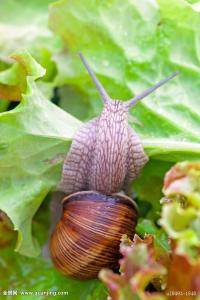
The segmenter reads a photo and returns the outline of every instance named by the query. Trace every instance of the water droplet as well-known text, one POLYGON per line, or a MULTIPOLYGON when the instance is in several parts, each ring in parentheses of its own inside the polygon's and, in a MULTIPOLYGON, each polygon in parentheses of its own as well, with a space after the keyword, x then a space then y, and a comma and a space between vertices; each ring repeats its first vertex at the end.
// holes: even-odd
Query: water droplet
POLYGON ((108 60, 103 60, 103 65, 106 67, 108 67, 110 63, 109 62, 108 60))

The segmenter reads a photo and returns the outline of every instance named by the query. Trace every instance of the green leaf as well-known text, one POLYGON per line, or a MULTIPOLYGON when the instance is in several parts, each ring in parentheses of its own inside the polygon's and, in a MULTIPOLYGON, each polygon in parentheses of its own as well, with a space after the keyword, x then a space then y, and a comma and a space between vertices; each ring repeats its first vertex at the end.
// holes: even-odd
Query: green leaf
POLYGON ((91 101, 89 101, 88 96, 82 93, 74 87, 72 86, 65 86, 59 89, 60 102, 59 100, 59 106, 66 111, 77 118, 82 121, 86 121, 90 120, 93 116, 92 111, 93 110, 91 101))
POLYGON ((192 220, 194 220, 197 215, 197 213, 195 209, 191 207, 184 209, 179 206, 181 205, 177 203, 173 203, 173 204, 164 205, 162 212, 162 219, 159 221, 163 228, 164 228, 171 238, 177 239, 181 236, 182 236, 183 231, 185 234, 185 231, 190 230, 189 228, 192 220))
POLYGON ((6 111, 9 105, 9 101, 5 100, 1 100, 0 103, 0 112, 2 112, 6 111))
POLYGON ((26 87, 20 103, 15 109, 0 114, 0 129, 1 133, 0 150, 0 209, 8 215, 14 225, 14 229, 19 232, 17 246, 16 250, 25 255, 32 256, 38 255, 39 251, 38 243, 32 236, 31 224, 33 216, 41 204, 44 198, 51 189, 57 185, 61 172, 61 165, 63 158, 66 154, 68 145, 77 129, 80 125, 80 122, 47 100, 38 89, 35 80, 44 75, 44 70, 27 52, 19 51, 12 56, 18 61, 16 64, 21 65, 26 72, 20 75, 26 80, 26 87))
POLYGON ((189 259, 194 258, 198 258, 198 255, 200 246, 200 242, 199 227, 200 219, 196 210, 192 207, 184 208, 186 209, 181 208, 179 203, 168 203, 170 204, 165 204, 162 210, 162 216, 160 220, 160 224, 172 240, 176 240, 176 253, 180 255, 185 255, 189 259))
POLYGON ((200 246, 200 236, 199 232, 200 216, 200 162, 181 162, 174 165, 166 174, 164 181, 164 186, 163 190, 164 194, 167 197, 167 201, 163 201, 162 215, 161 216, 160 223, 171 239, 176 240, 177 248, 176 252, 179 254, 188 256, 188 258, 194 258, 198 257, 200 246))
POLYGON ((18 101, 22 98, 22 93, 25 92, 27 86, 26 83, 26 76, 32 75, 33 79, 37 79, 40 77, 44 76, 45 72, 45 68, 44 70, 40 65, 38 65, 28 52, 24 51, 17 51, 19 52, 15 52, 12 56, 18 63, 14 64, 8 69, 0 73, 0 98, 6 99, 9 100, 18 101), (23 54, 23 56, 20 55, 23 54))
POLYGON ((41 1, 37 0, 32 0, 28 1, 22 0, 1 0, 0 19, 0 37, 1 35, 0 46, 1 51, 0 58, 0 63, 12 64, 12 60, 8 59, 8 56, 13 52, 20 47, 28 50, 41 65, 45 67, 47 71, 43 81, 52 81, 56 73, 56 66, 52 59, 52 54, 62 47, 62 44, 59 38, 53 35, 48 28, 47 24, 48 22, 48 4, 54 1, 52 0, 45 0, 41 1))
MULTIPOLYGON (((141 123, 132 125, 141 137, 147 152, 151 157, 168 161, 187 160, 193 160, 199 158, 200 152, 200 98, 199 94, 200 86, 199 76, 200 68, 199 60, 200 56, 198 42, 200 22, 200 12, 184 0, 156 1, 129 1, 120 2, 116 0, 96 2, 87 0, 79 1, 60 0, 50 5, 49 27, 64 40, 67 51, 54 56, 58 70, 56 81, 58 85, 68 84, 76 87, 88 96, 92 103, 96 103, 98 98, 97 94, 87 73, 77 55, 77 51, 82 51, 108 92, 113 98, 126 99, 142 91, 164 77, 176 70, 181 70, 181 75, 138 104, 130 111, 141 123)), ((99 111, 99 107, 94 107, 93 112, 99 111)))
POLYGON ((156 226, 151 220, 145 219, 139 219, 136 229, 136 233, 143 237, 147 234, 149 234, 153 236, 154 238, 154 242, 156 247, 161 249, 163 251, 169 251, 169 246, 168 237, 166 233, 161 229, 157 227, 156 226))
POLYGON ((167 173, 164 180, 164 184, 163 191, 165 195, 170 198, 174 198, 174 200, 179 200, 183 206, 193 206, 200 209, 200 161, 194 162, 185 162, 181 162, 174 165, 167 173))
POLYGON ((138 202, 138 209, 141 217, 148 218, 152 220, 156 220, 160 217, 160 213, 161 207, 160 200, 162 197, 163 178, 165 174, 172 164, 168 162, 157 161, 153 159, 147 163, 142 172, 140 176, 133 184, 133 190, 136 194, 136 199, 138 199, 137 204, 138 202))

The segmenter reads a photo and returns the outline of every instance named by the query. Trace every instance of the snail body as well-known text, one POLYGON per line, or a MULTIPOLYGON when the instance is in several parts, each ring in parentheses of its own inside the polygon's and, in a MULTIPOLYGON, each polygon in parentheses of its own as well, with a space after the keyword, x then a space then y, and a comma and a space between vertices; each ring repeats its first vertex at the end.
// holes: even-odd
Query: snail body
POLYGON ((128 234, 131 238, 133 236, 137 218, 137 213, 136 206, 133 200, 126 196, 118 193, 122 190, 127 192, 130 184, 138 175, 148 160, 139 137, 128 124, 128 111, 130 107, 169 80, 174 77, 178 73, 173 74, 137 96, 125 102, 118 100, 112 100, 94 74, 85 58, 80 54, 81 59, 94 82, 103 100, 104 106, 102 113, 98 116, 80 127, 74 138, 70 149, 64 162, 62 176, 59 188, 68 195, 63 201, 63 214, 52 235, 50 241, 50 251, 53 262, 60 272, 67 276, 79 279, 87 279, 96 278, 98 273, 103 267, 116 268, 118 264, 120 239, 123 234, 128 234))
POLYGON ((86 190, 91 190, 98 191, 107 195, 127 189, 130 182, 136 178, 145 164, 148 160, 147 156, 144 152, 142 144, 139 138, 128 124, 128 112, 121 101, 116 100, 106 104, 99 118, 94 119, 83 125, 77 133, 74 139, 70 150, 65 160, 63 167, 63 177, 60 185, 63 191, 69 194, 77 191, 86 190))

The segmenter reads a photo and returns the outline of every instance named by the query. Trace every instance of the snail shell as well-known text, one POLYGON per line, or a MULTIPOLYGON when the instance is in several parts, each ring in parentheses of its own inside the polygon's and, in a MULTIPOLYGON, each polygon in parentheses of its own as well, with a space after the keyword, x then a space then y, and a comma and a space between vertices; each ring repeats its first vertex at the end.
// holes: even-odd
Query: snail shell
POLYGON ((65 275, 79 280, 96 278, 101 268, 108 267, 112 269, 116 269, 118 265, 118 261, 120 257, 119 250, 120 240, 123 234, 128 234, 129 237, 133 237, 137 218, 137 211, 135 202, 130 198, 121 194, 116 194, 111 196, 107 196, 93 191, 85 191, 72 194, 63 200, 63 215, 52 234, 50 242, 50 251, 53 262, 59 271, 65 275))

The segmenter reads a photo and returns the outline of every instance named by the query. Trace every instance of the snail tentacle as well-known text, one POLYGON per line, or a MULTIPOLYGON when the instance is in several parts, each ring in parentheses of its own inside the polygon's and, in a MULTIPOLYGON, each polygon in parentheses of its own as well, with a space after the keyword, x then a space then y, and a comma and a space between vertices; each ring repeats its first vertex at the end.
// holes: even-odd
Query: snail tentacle
POLYGON ((90 66, 88 62, 85 58, 82 53, 79 53, 79 55, 88 72, 94 83, 97 89, 101 96, 104 103, 107 103, 111 101, 111 100, 108 94, 98 79, 90 66))
POLYGON ((126 102, 126 107, 129 108, 136 104, 136 103, 144 98, 162 86, 167 83, 167 82, 175 77, 181 73, 178 71, 176 71, 169 76, 161 80, 154 85, 155 86, 150 87, 144 91, 137 95, 133 98, 127 101, 126 102))

